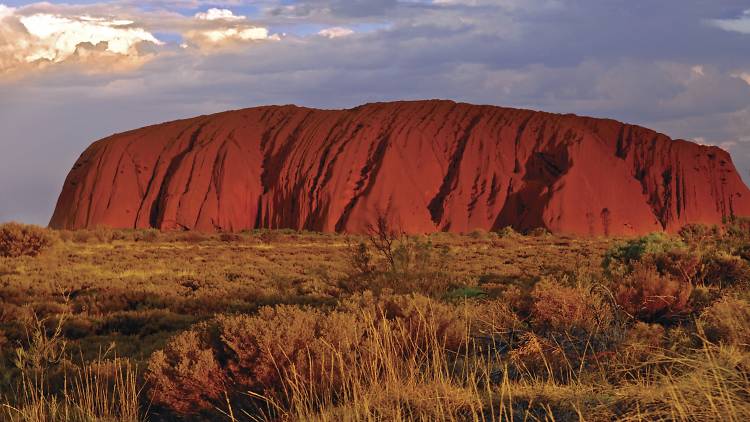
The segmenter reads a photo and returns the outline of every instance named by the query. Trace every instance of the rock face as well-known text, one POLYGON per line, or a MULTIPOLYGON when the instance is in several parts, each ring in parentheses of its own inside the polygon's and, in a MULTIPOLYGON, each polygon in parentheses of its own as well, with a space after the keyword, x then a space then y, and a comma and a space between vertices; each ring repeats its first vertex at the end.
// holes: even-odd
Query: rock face
POLYGON ((750 193, 737 173, 727 151, 671 138, 647 129, 610 120, 441 101, 418 101, 370 104, 347 110, 320 110, 289 106, 271 106, 232 111, 156 125, 112 136, 94 143, 82 154, 67 178, 49 226, 70 229, 95 227, 185 229, 208 231, 237 231, 256 228, 288 228, 327 231, 362 232, 381 214, 406 232, 493 230, 508 226, 523 230, 542 226, 553 232, 589 235, 630 235, 662 230, 675 231, 687 223, 721 223, 724 218, 750 215, 750 193))

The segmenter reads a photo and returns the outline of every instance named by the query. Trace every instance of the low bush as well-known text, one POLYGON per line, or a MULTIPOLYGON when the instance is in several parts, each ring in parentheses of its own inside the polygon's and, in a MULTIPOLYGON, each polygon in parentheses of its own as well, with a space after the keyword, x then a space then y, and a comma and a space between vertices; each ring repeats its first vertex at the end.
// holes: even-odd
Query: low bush
POLYGON ((689 300, 694 287, 690 282, 681 280, 670 274, 661 274, 654 266, 641 264, 637 264, 632 272, 614 284, 615 298, 618 305, 631 316, 638 320, 645 322, 671 322, 690 313, 692 309, 689 300))
POLYGON ((576 336, 589 334, 606 330, 612 321, 613 310, 603 298, 589 289, 580 286, 574 287, 568 287, 554 281, 544 280, 536 285, 532 293, 533 301, 532 324, 537 332, 552 332, 572 334, 576 336))
POLYGON ((226 375, 217 358, 215 350, 217 337, 214 328, 204 324, 173 338, 164 350, 153 353, 149 360, 145 379, 151 386, 150 395, 155 405, 166 407, 179 414, 188 414, 212 408, 226 390, 227 384, 226 375))
POLYGON ((574 370, 572 364, 568 359, 565 352, 561 346, 553 341, 528 331, 521 337, 519 347, 515 348, 510 354, 510 372, 511 378, 520 378, 527 377, 531 379, 568 379, 570 375, 574 370))
MULTIPOLYGON (((345 368, 353 363, 353 354, 362 338, 364 328, 353 315, 334 312, 327 315, 315 309, 290 306, 279 306, 274 308, 262 308, 257 316, 225 316, 199 326, 172 339, 164 350, 156 352, 150 360, 146 377, 152 387, 149 392, 154 404, 166 407, 180 414, 189 414, 225 405, 224 392, 251 391, 282 402, 287 393, 283 380, 291 376, 298 376, 310 381, 314 380, 328 388, 336 388, 336 380, 345 368)), ((237 396, 231 399, 240 403, 247 401, 247 397, 237 396)))
POLYGON ((29 256, 34 257, 38 255, 53 244, 55 237, 49 230, 37 226, 14 223, 5 223, 0 226, 0 256, 5 257, 14 257, 29 256))
POLYGON ((242 238, 240 234, 229 232, 221 232, 219 236, 219 240, 223 242, 231 243, 232 242, 238 242, 242 240, 242 238))
POLYGON ((657 255, 671 252, 687 250, 687 246, 682 240, 673 238, 661 232, 657 232, 619 244, 609 249, 605 254, 602 264, 605 270, 611 274, 623 274, 632 271, 633 265, 638 262, 646 255, 657 255))
POLYGON ((687 224, 680 229, 678 233, 682 240, 689 244, 699 245, 718 237, 720 233, 718 226, 710 226, 702 224, 687 224))
POLYGON ((632 372, 639 372, 641 366, 646 370, 650 367, 642 364, 648 361, 651 356, 658 353, 665 342, 666 336, 666 331, 663 325, 645 323, 639 321, 630 327, 626 332, 622 343, 619 348, 615 362, 623 366, 629 370, 634 367, 637 368, 632 372))
POLYGON ((731 255, 724 252, 717 252, 711 254, 705 255, 702 260, 702 268, 700 274, 700 281, 705 284, 720 287, 726 287, 741 284, 746 284, 750 282, 750 264, 745 260, 738 256, 731 255))
POLYGON ((363 241, 358 243, 348 245, 347 263, 350 269, 350 273, 352 277, 369 275, 375 271, 375 267, 373 263, 372 255, 367 244, 363 241))
POLYGON ((499 237, 507 239, 517 239, 523 236, 513 228, 514 227, 508 226, 501 228, 497 233, 499 237))
MULTIPOLYGON (((332 394, 342 387, 348 369, 357 362, 387 361, 395 368, 401 365, 411 366, 433 352, 458 351, 468 343, 468 319, 458 308, 418 295, 383 297, 377 298, 370 294, 363 294, 350 299, 337 310, 326 312, 312 308, 286 305, 262 308, 256 316, 221 316, 210 322, 201 324, 173 338, 163 350, 155 353, 150 359, 146 378, 151 386, 150 396, 155 405, 162 406, 185 416, 225 405, 224 392, 252 392, 281 403, 290 403, 300 393, 291 387, 303 379, 307 394, 332 394)), ((248 396, 234 394, 229 400, 241 407, 251 405, 248 396)), ((508 321, 497 319, 486 323, 493 326, 505 325, 508 321)))
POLYGON ((281 237, 278 231, 274 230, 261 230, 257 237, 262 243, 267 244, 271 244, 279 241, 281 237))
POLYGON ((703 263, 700 256, 696 253, 683 249, 673 249, 666 251, 647 254, 641 257, 639 263, 644 266, 653 266, 661 275, 668 275, 686 283, 694 283, 701 272, 703 263))
POLYGON ((706 336, 710 341, 723 343, 746 348, 750 348, 750 305, 747 301, 731 297, 726 297, 706 309, 700 317, 706 336))
POLYGON ((543 227, 537 227, 527 231, 527 235, 533 237, 547 237, 551 235, 551 233, 547 228, 543 227))

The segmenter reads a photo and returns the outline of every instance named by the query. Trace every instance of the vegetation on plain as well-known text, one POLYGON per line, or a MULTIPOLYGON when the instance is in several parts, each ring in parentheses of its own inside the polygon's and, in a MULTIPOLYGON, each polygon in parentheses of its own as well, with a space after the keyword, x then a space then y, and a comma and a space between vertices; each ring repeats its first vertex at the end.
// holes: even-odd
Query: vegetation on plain
POLYGON ((382 220, 363 236, 311 233, 282 230, 211 234, 107 229, 57 232, 15 224, 0 227, 0 421, 338 420, 624 420, 750 420, 750 226, 742 220, 721 227, 687 226, 677 235, 655 234, 632 239, 580 238, 537 232, 524 235, 507 228, 495 233, 405 235, 382 220))

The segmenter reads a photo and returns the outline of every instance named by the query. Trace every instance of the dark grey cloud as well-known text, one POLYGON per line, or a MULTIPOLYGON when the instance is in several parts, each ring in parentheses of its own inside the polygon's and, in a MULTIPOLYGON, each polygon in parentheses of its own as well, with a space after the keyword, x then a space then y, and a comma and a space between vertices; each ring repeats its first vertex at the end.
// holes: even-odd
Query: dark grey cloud
POLYGON ((262 1, 258 19, 274 33, 274 28, 305 28, 277 42, 248 43, 241 48, 209 54, 167 46, 143 67, 129 72, 84 74, 77 65, 62 66, 13 82, 0 82, 0 147, 0 220, 17 219, 45 224, 65 175, 78 155, 91 141, 119 131, 181 117, 264 104, 294 104, 332 108, 348 107, 368 102, 402 99, 441 98, 615 118, 657 129, 674 137, 691 138, 728 147, 744 175, 750 168, 750 83, 740 77, 743 72, 750 74, 750 35, 720 27, 715 21, 743 19, 747 1, 502 0, 390 1, 323 0, 298 2, 262 1), (315 28, 335 25, 356 29, 352 36, 330 39, 315 35, 315 28))

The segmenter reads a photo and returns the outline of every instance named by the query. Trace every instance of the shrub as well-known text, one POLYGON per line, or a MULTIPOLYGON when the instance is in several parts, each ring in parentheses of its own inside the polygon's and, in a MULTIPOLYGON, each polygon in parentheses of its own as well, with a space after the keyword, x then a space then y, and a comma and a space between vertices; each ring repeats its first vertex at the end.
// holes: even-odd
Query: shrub
POLYGON ((72 232, 72 241, 76 243, 89 243, 93 238, 92 234, 89 230, 83 229, 79 229, 81 230, 76 230, 72 232))
POLYGON ((522 235, 515 230, 512 226, 508 226, 501 228, 498 232, 498 236, 502 238, 515 239, 520 238, 522 235))
POLYGON ((725 287, 740 284, 745 284, 750 282, 750 264, 742 258, 722 252, 717 252, 703 257, 702 262, 702 270, 700 274, 700 280, 707 285, 713 285, 721 287, 725 287))
POLYGON ((35 256, 39 255, 42 251, 48 248, 53 244, 54 238, 50 231, 41 227, 30 225, 26 225, 15 223, 8 223, 0 225, 0 256, 6 257, 35 256))
POLYGON ((266 229, 268 230, 263 230, 259 233, 258 238, 262 243, 267 244, 271 244, 276 242, 280 239, 280 235, 278 231, 274 230, 266 229))
POLYGON ((572 368, 571 364, 568 360, 564 351, 559 345, 549 340, 530 332, 523 334, 520 343, 522 345, 510 353, 511 375, 515 375, 514 379, 526 375, 534 378, 539 377, 555 379, 565 378, 572 372, 572 368))
POLYGON ((238 242, 242 240, 242 238, 239 234, 235 233, 227 232, 221 232, 219 236, 219 240, 223 242, 231 243, 232 242, 238 242))
POLYGON ((750 219, 743 217, 734 218, 726 227, 727 235, 739 239, 747 239, 750 235, 750 219))
POLYGON ((484 351, 501 350, 506 350, 513 347, 517 341, 517 337, 527 328, 525 323, 513 312, 505 301, 500 299, 478 301, 474 303, 467 303, 458 311, 468 317, 468 334, 474 347, 484 351))
POLYGON ((750 347, 750 305, 747 301, 730 297, 725 297, 705 310, 700 317, 700 320, 704 325, 705 334, 708 339, 714 342, 720 342, 743 347, 750 347))
POLYGON ((627 332, 625 337, 624 344, 627 350, 640 356, 639 360, 643 360, 644 353, 655 350, 661 347, 665 340, 666 330, 662 325, 645 323, 639 321, 634 324, 627 332))
POLYGON ((662 325, 656 324, 650 324, 638 321, 627 332, 624 343, 627 346, 639 348, 657 348, 661 346, 664 341, 666 331, 662 325))
POLYGON ((149 392, 154 404, 168 408, 180 414, 191 414, 200 410, 212 408, 212 403, 216 403, 226 390, 227 379, 224 371, 218 361, 215 353, 216 337, 210 327, 204 324, 173 338, 164 349, 153 353, 149 360, 145 378, 151 387, 149 392))
POLYGON ((679 280, 689 283, 694 282, 700 271, 702 266, 701 258, 697 255, 689 251, 682 249, 674 249, 672 250, 648 254, 643 256, 640 261, 643 266, 653 266, 660 274, 669 275, 679 280))
POLYGON ((403 340, 405 353, 410 354, 417 352, 428 352, 431 347, 441 347, 455 352, 467 343, 468 338, 466 318, 457 311, 456 307, 419 295, 410 295, 408 296, 397 296, 383 304, 383 307, 398 324, 404 327, 406 336, 403 340))
POLYGON ((624 278, 619 285, 615 286, 615 299, 618 305, 631 316, 641 321, 648 322, 668 322, 687 314, 692 310, 689 304, 690 297, 693 287, 691 283, 679 279, 670 274, 661 274, 654 266, 638 264, 631 273, 624 278))
POLYGON ((537 227, 532 229, 527 232, 528 236, 535 237, 546 237, 551 235, 550 231, 548 230, 544 227, 537 227))
POLYGON ((415 237, 408 237, 404 236, 397 244, 393 252, 393 272, 404 275, 413 274, 436 273, 445 270, 446 264, 449 257, 449 250, 446 248, 436 248, 432 242, 415 237))
POLYGON ((178 234, 174 237, 174 241, 178 242, 182 242, 194 244, 202 243, 211 240, 211 236, 197 231, 186 231, 178 234))
POLYGON ((567 287, 552 281, 544 280, 536 285, 532 293, 534 301, 532 312, 532 323, 535 328, 543 332, 570 333, 577 335, 604 330, 611 322, 612 311, 603 299, 598 295, 583 287, 567 287))
POLYGON ((353 297, 342 305, 343 310, 362 315, 367 318, 371 316, 375 318, 376 322, 385 321, 392 323, 391 328, 400 332, 401 340, 400 351, 407 356, 415 353, 428 352, 430 348, 438 345, 444 348, 455 351, 466 345, 468 337, 468 322, 469 316, 454 306, 430 298, 420 294, 398 295, 389 295, 376 298, 368 293, 353 297))
MULTIPOLYGON (((283 381, 297 377, 314 381, 318 384, 309 388, 336 389, 339 376, 347 366, 353 364, 353 354, 364 333, 363 325, 357 321, 354 315, 335 312, 326 314, 314 309, 290 306, 280 306, 273 308, 262 308, 256 316, 223 316, 172 339, 164 350, 154 354, 150 360, 146 377, 151 385, 150 395, 155 404, 167 407, 180 414, 190 414, 224 405, 224 394, 252 391, 283 402, 289 393, 283 381)), ((232 400, 242 402, 245 396, 235 395, 232 400)))
POLYGON ((140 229, 135 231, 133 235, 133 240, 136 242, 143 242, 150 243, 158 241, 160 237, 161 233, 158 229, 140 229))
POLYGON ((347 262, 353 275, 370 275, 375 269, 372 260, 372 256, 366 243, 362 242, 355 245, 350 244, 348 247, 347 262))
POLYGON ((688 248, 681 240, 671 238, 665 234, 660 232, 656 232, 640 238, 631 240, 613 247, 606 252, 602 264, 605 269, 610 273, 625 273, 631 271, 635 263, 639 261, 646 255, 652 254, 654 255, 661 254, 678 250, 684 250, 688 248))
POLYGON ((682 240, 689 244, 701 244, 716 237, 720 234, 717 226, 709 226, 702 224, 687 224, 680 229, 678 233, 682 240))
POLYGON ((96 226, 91 232, 92 236, 100 243, 110 243, 115 240, 120 240, 121 234, 117 231, 110 228, 106 226, 96 226))
POLYGON ((487 231, 480 228, 477 228, 468 233, 468 236, 473 239, 478 240, 486 240, 488 239, 490 235, 487 231))

